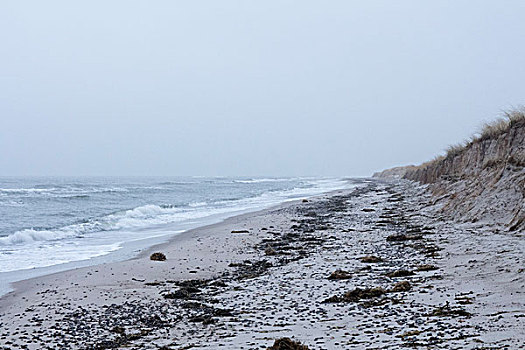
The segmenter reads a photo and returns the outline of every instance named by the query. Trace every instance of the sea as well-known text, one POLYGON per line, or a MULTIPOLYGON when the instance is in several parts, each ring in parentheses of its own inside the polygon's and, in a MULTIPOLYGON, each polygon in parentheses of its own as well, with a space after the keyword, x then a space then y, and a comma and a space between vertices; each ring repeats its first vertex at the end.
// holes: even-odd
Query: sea
POLYGON ((0 177, 0 295, 9 292, 11 282, 72 268, 131 258, 144 248, 166 241, 171 237, 193 228, 218 222, 235 215, 267 208, 288 201, 356 186, 351 179, 294 177, 287 178, 195 177, 0 177))

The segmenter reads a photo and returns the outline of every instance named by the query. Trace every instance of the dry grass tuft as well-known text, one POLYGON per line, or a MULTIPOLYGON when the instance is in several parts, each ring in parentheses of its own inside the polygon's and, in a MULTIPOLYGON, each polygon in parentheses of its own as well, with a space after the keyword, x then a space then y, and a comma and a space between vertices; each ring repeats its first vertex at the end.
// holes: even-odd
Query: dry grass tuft
MULTIPOLYGON (((425 169, 448 158, 451 159, 463 152, 474 144, 485 140, 494 139, 507 132, 512 127, 518 125, 525 125, 525 106, 521 106, 517 108, 503 112, 503 116, 491 123, 485 123, 478 134, 471 137, 470 139, 457 144, 451 145, 446 149, 445 155, 440 155, 431 160, 417 166, 413 166, 409 171, 416 171, 421 169, 425 169)), ((522 159, 517 160, 511 159, 520 165, 525 163, 525 155, 522 159)), ((492 166, 492 163, 488 163, 487 166, 492 166)))
MULTIPOLYGON (((519 124, 525 124, 525 107, 521 107, 503 112, 503 117, 499 118, 492 122, 483 124, 478 135, 474 135, 467 141, 449 146, 446 150, 446 158, 452 158, 462 153, 466 149, 478 142, 486 140, 494 139, 507 132, 512 127, 519 124)), ((439 159, 431 161, 431 162, 439 161, 439 159)))
POLYGON ((512 126, 518 123, 523 123, 525 120, 525 106, 522 106, 516 109, 504 112, 505 116, 508 120, 510 124, 510 126, 512 126))
POLYGON ((423 163, 417 166, 412 166, 412 170, 411 168, 410 171, 414 170, 418 170, 423 169, 436 163, 439 162, 443 161, 445 158, 445 156, 443 155, 440 155, 436 156, 431 160, 423 163))
POLYGON ((496 138, 505 133, 513 126, 521 123, 525 123, 525 107, 521 107, 516 109, 503 112, 503 117, 496 120, 496 121, 489 123, 485 123, 482 128, 479 137, 473 138, 473 142, 496 138))
POLYGON ((479 138, 473 140, 479 140, 481 141, 495 138, 504 133, 508 130, 510 124, 505 118, 501 118, 489 123, 485 123, 482 127, 479 138))
POLYGON ((453 157, 454 157, 464 151, 468 145, 467 141, 462 143, 454 144, 453 145, 449 145, 446 150, 446 158, 453 157))

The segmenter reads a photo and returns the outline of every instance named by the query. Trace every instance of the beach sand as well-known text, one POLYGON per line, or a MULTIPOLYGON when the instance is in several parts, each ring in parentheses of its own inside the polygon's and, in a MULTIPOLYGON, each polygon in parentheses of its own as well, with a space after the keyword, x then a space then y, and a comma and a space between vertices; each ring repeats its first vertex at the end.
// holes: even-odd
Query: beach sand
POLYGON ((231 218, 221 223, 192 230, 177 236, 168 242, 143 251, 134 259, 82 268, 17 282, 14 291, 0 299, 0 348, 5 349, 219 349, 265 349, 280 337, 290 337, 314 349, 358 349, 419 347, 461 349, 515 349, 525 345, 525 244, 522 232, 509 233, 496 226, 452 223, 438 216, 425 189, 410 182, 374 180, 364 182, 354 190, 342 191, 231 218), (159 251, 167 256, 167 261, 150 261, 150 254, 159 251))

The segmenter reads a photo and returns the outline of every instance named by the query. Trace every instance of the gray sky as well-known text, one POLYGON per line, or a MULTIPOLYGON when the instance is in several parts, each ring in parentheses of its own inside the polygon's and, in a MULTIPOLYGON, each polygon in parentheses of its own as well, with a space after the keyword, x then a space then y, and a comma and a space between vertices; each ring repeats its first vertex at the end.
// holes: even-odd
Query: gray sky
POLYGON ((369 1, 245 1, 4 1, 0 2, 0 175, 364 175, 388 167, 424 161, 443 151, 447 144, 461 141, 502 110, 525 103, 525 1, 369 1))

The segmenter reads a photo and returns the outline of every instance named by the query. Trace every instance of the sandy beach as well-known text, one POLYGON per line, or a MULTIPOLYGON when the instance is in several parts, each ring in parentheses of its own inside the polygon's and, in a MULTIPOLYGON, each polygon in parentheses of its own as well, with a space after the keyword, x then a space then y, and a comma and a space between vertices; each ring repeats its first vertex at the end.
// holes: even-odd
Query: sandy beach
POLYGON ((0 345, 6 349, 264 349, 270 347, 276 339, 288 337, 313 349, 435 348, 458 349, 515 349, 525 346, 525 283, 523 234, 484 224, 456 224, 438 216, 424 187, 405 181, 365 180, 354 190, 341 191, 227 219, 221 223, 192 230, 175 237, 169 242, 144 251, 137 258, 58 273, 15 283, 15 291, 0 299, 0 345), (152 261, 149 257, 152 252, 164 252, 167 261, 152 261))
POLYGON ((406 350, 525 350, 525 57, 525 20, 525 1, 165 1, 8 1, 0 1, 0 249, 0 350, 406 350))

